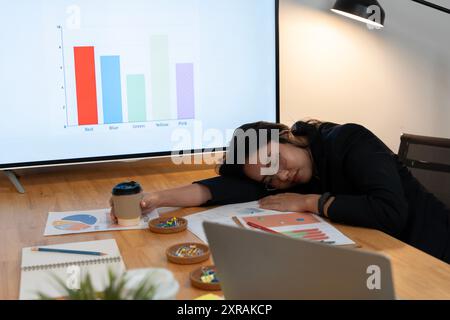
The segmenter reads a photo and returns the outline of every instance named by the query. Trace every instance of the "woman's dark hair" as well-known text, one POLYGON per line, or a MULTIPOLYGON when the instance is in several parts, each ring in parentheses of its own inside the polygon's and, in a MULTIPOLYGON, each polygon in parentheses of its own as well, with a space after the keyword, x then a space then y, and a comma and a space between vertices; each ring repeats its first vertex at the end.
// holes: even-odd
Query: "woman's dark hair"
POLYGON ((308 148, 311 143, 315 140, 319 132, 319 128, 323 123, 315 119, 307 121, 298 121, 290 128, 284 124, 267 122, 263 121, 245 124, 235 130, 228 148, 228 153, 224 155, 222 162, 218 167, 218 173, 223 176, 245 176, 243 170, 244 165, 238 161, 238 154, 237 150, 244 150, 244 156, 247 160, 251 152, 250 141, 250 137, 249 132, 256 131, 256 144, 257 148, 261 148, 261 137, 260 133, 262 129, 268 138, 264 141, 268 143, 278 137, 279 144, 291 144, 301 148, 308 148), (230 157, 230 150, 232 155, 230 157))

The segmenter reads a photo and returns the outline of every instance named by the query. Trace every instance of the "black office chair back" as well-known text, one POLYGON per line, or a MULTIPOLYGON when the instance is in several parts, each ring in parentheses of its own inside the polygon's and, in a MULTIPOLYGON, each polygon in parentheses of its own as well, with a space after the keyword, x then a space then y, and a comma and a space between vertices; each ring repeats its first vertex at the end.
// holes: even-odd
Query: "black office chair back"
POLYGON ((401 138, 401 143, 398 155, 400 159, 410 170, 414 177, 420 181, 428 191, 432 193, 450 209, 450 139, 430 137, 407 134, 403 134, 401 138))

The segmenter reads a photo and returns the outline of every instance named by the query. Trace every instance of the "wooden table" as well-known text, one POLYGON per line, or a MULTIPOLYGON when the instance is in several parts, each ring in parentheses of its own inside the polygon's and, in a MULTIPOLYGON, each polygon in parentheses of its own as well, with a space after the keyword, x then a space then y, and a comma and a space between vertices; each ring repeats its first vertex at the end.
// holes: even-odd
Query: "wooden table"
MULTIPOLYGON (((43 237, 44 228, 49 211, 65 211, 94 209, 107 207, 112 187, 116 184, 128 180, 138 180, 147 192, 184 185, 193 181, 215 176, 214 169, 206 166, 174 166, 166 161, 155 160, 136 163, 113 163, 43 169, 30 169, 19 172, 22 176, 21 180, 26 190, 26 194, 22 195, 16 192, 5 177, 0 176, 0 299, 17 299, 19 290, 21 251, 23 247, 81 241, 86 241, 115 238, 117 242, 128 269, 150 267, 166 268, 172 271, 180 284, 179 299, 192 299, 208 292, 192 288, 189 281, 189 273, 201 265, 182 266, 166 262, 165 249, 174 243, 199 240, 188 231, 173 235, 158 235, 145 230, 90 233, 85 234, 49 237, 43 237)), ((388 256, 392 262, 396 292, 400 299, 450 299, 450 266, 426 254, 379 231, 340 225, 334 225, 361 246, 363 250, 369 250, 379 252, 388 256)), ((182 216, 203 210, 206 208, 188 208, 179 210, 175 214, 182 216)), ((202 265, 212 264, 211 260, 202 265)))

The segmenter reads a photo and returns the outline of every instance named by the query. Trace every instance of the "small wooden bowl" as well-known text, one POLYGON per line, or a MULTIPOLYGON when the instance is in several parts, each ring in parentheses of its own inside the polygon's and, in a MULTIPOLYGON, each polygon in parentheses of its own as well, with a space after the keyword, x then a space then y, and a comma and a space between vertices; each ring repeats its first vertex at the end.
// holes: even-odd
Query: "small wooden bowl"
POLYGON ((151 232, 162 234, 169 234, 181 232, 187 229, 187 227, 188 223, 186 219, 180 217, 176 217, 178 221, 177 225, 173 227, 164 227, 158 226, 163 223, 164 223, 173 218, 174 217, 161 217, 151 220, 148 225, 151 232))
POLYGON ((204 244, 200 243, 194 243, 188 242, 190 243, 185 243, 177 244, 168 248, 166 252, 167 259, 171 262, 184 265, 200 263, 209 259, 210 255, 210 251, 208 246, 204 244), (189 247, 194 246, 200 250, 201 254, 193 256, 177 256, 176 251, 182 247, 189 247))
POLYGON ((202 290, 215 291, 219 291, 221 290, 220 281, 215 283, 206 283, 202 282, 201 277, 203 273, 203 269, 205 268, 216 270, 215 266, 207 266, 205 267, 201 267, 197 269, 190 273, 190 277, 191 283, 192 286, 202 290))

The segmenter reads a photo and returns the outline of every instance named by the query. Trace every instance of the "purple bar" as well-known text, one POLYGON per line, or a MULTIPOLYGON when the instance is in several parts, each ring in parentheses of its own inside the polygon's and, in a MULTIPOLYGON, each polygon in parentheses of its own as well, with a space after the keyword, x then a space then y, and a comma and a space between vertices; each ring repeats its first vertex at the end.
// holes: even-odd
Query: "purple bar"
POLYGON ((181 63, 176 65, 176 72, 177 94, 178 119, 195 119, 195 110, 194 87, 194 65, 191 63, 181 63))

